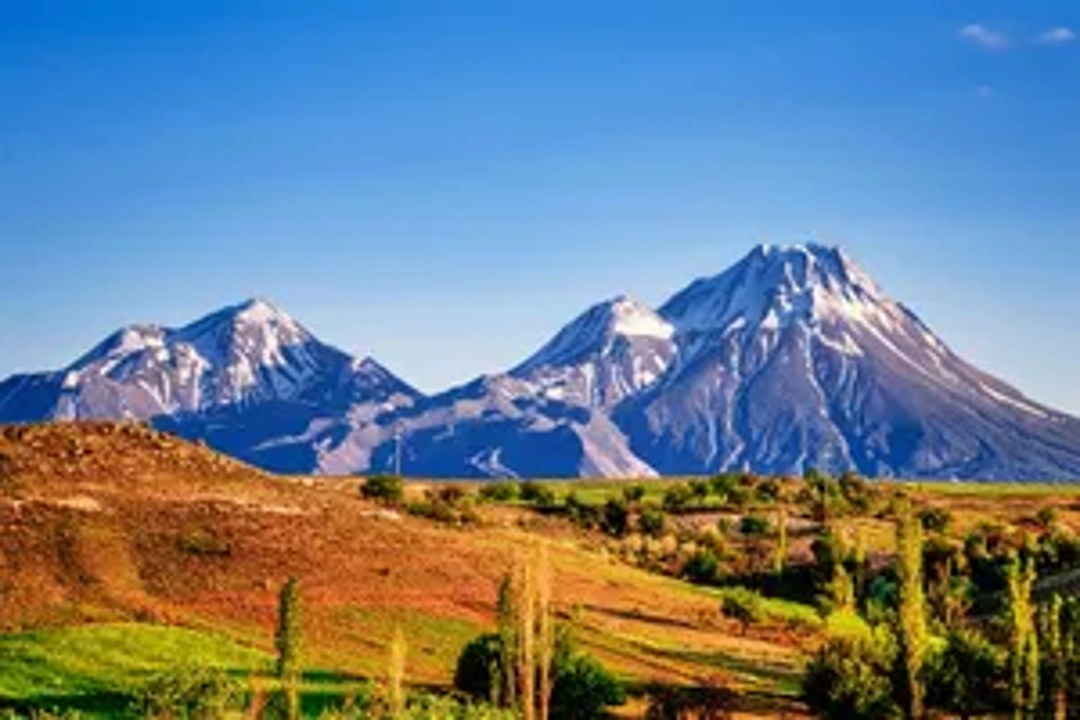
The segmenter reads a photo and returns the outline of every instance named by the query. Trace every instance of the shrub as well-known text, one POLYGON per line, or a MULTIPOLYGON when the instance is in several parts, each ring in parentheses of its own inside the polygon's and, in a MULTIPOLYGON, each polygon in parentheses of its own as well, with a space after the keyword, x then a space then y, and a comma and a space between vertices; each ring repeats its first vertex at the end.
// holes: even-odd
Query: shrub
POLYGON ((601 527, 606 533, 615 537, 621 537, 626 534, 629 524, 629 512, 624 502, 616 499, 610 499, 604 506, 601 518, 601 527))
POLYGON ((1040 509, 1036 514, 1036 521, 1042 528, 1047 529, 1051 527, 1057 520, 1059 516, 1057 509, 1051 506, 1047 506, 1040 509))
POLYGON ((771 503, 775 502, 779 499, 781 492, 781 486, 779 481, 774 478, 768 478, 761 481, 755 488, 755 495, 759 501, 771 503))
POLYGON ((502 664, 503 655, 501 638, 496 632, 479 636, 467 644, 459 656, 454 677, 454 687, 472 697, 488 700, 495 699, 493 679, 501 677, 504 671, 502 664))
POLYGON ((482 485, 479 491, 479 495, 482 500, 490 502, 511 502, 519 498, 519 487, 517 483, 506 481, 495 481, 486 483, 482 485))
POLYGON ((624 488, 622 491, 623 498, 626 502, 632 504, 640 502, 644 497, 646 493, 646 489, 644 485, 640 484, 635 484, 624 488))
POLYGON ((692 582, 702 584, 714 583, 717 579, 720 565, 719 560, 715 553, 708 549, 697 549, 683 566, 682 575, 692 582))
POLYGON ((223 672, 214 670, 182 668, 154 677, 139 692, 132 709, 136 716, 156 720, 170 720, 182 718, 190 720, 214 720, 240 708, 243 699, 239 687, 223 672))
POLYGON ((690 504, 693 494, 690 486, 684 483, 678 483, 666 489, 663 498, 663 505, 664 509, 670 512, 676 512, 684 509, 690 504))
POLYGON ((555 503, 555 497, 554 492, 545 486, 535 481, 524 481, 519 484, 519 496, 522 501, 541 507, 552 507, 555 503))
POLYGON ((562 720, 599 720, 607 716, 606 707, 622 705, 626 700, 625 692, 620 682, 594 658, 586 654, 571 651, 556 659, 554 674, 554 684, 550 705, 550 717, 562 720))
POLYGON ((468 496, 468 492, 460 486, 456 485, 447 485, 438 488, 433 494, 435 499, 444 503, 452 507, 456 506, 468 496))
POLYGON ((402 478, 394 475, 373 475, 365 480, 360 490, 362 497, 387 505, 399 505, 404 498, 404 482, 402 478))
POLYGON ((600 513, 598 509, 581 501, 575 491, 571 490, 567 495, 564 501, 564 505, 570 519, 578 525, 587 529, 591 529, 597 526, 601 521, 600 513))
POLYGON ((765 518, 757 515, 747 515, 742 517, 739 527, 741 534, 749 536, 762 537, 768 535, 771 529, 769 521, 765 518))
POLYGON ((740 622, 742 634, 745 634, 750 624, 761 622, 765 615, 764 601, 758 593, 742 587, 732 587, 724 590, 720 608, 722 616, 740 622))
POLYGON ((737 487, 739 482, 738 477, 729 473, 713 476, 709 482, 713 493, 719 497, 722 501, 726 500, 731 490, 737 487))
POLYGON ((446 524, 456 524, 459 520, 458 514, 450 504, 438 499, 426 499, 407 503, 404 509, 408 514, 446 524))
POLYGON ((691 494, 697 504, 704 504, 710 493, 710 485, 708 481, 704 480, 692 480, 689 484, 691 494))
POLYGON ((870 509, 871 503, 875 496, 875 491, 871 484, 854 472, 849 471, 843 474, 838 481, 839 488, 846 501, 852 505, 855 509, 861 512, 866 512, 870 509))
POLYGON ((803 698, 812 711, 822 717, 843 720, 898 718, 900 713, 893 699, 889 662, 869 638, 846 635, 832 638, 818 650, 809 663, 803 681, 803 698))
POLYGON ((737 508, 745 507, 749 503, 750 497, 750 491, 745 487, 740 485, 731 489, 727 494, 727 500, 728 504, 737 508))
POLYGON ((926 686, 927 706, 963 717, 991 714, 1007 706, 1007 699, 1003 697, 1003 661, 996 648, 980 635, 971 631, 954 630, 949 635, 944 646, 937 651, 931 653, 923 670, 926 686))
POLYGON ((638 527, 641 532, 652 537, 661 537, 664 533, 667 523, 667 519, 665 515, 661 510, 654 508, 644 508, 638 518, 638 527))
POLYGON ((213 532, 203 529, 199 529, 183 534, 177 538, 177 546, 184 553, 200 557, 226 557, 231 555, 232 548, 229 542, 216 536, 213 532))
POLYGON ((952 517, 950 512, 943 508, 926 508, 919 512, 919 519, 924 529, 929 532, 941 533, 945 533, 952 521, 952 517))

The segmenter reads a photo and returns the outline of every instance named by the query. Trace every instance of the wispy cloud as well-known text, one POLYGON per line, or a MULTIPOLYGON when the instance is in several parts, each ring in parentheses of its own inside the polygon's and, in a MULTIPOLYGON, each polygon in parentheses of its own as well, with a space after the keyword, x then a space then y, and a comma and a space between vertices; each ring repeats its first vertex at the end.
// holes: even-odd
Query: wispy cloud
POLYGON ((1076 32, 1069 28, 1065 27, 1060 27, 1047 30, 1037 36, 1036 41, 1041 44, 1058 44, 1071 42, 1077 39, 1076 32))
POLYGON ((1009 46, 1009 40, 1006 35, 991 30, 982 24, 974 23, 961 28, 959 32, 960 36, 988 50, 1002 50, 1009 46))

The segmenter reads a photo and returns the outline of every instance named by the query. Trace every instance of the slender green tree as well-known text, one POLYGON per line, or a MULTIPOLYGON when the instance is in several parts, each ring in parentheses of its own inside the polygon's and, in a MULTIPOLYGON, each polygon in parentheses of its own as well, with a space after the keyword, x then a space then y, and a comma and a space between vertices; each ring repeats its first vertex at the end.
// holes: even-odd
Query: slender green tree
POLYGON ((1019 719, 1033 717, 1038 707, 1039 691, 1039 667, 1038 646, 1035 629, 1031 592, 1035 579, 1034 561, 1022 561, 1014 555, 1010 560, 1007 572, 1008 606, 1008 617, 1010 628, 1010 652, 1009 656, 1010 694, 1013 717, 1019 719))
POLYGON ((288 718, 299 718, 299 702, 296 685, 301 669, 302 631, 301 603, 299 583, 296 578, 290 576, 279 592, 278 617, 275 639, 277 653, 276 674, 281 681, 286 701, 288 718))
POLYGON ((924 594, 922 561, 923 553, 922 525, 908 503, 903 503, 900 507, 896 523, 896 540, 898 564, 899 588, 898 638, 899 642, 903 705, 906 715, 913 720, 919 720, 924 716, 921 673, 927 645, 926 603, 924 594))
POLYGON ((776 523, 777 541, 774 567, 776 574, 782 576, 785 570, 788 550, 787 519, 787 512, 785 507, 781 506, 777 511, 776 523))
POLYGON ((1063 602, 1061 617, 1061 631, 1062 641, 1061 648, 1063 665, 1065 669, 1065 688, 1066 716, 1071 711, 1076 715, 1080 709, 1080 598, 1072 597, 1063 602))
POLYGON ((855 611, 855 595, 852 580, 843 563, 837 563, 834 568, 832 580, 830 581, 829 590, 830 600, 835 611, 855 611))
POLYGON ((498 693, 498 697, 491 698, 498 704, 507 707, 515 707, 517 703, 518 630, 513 573, 506 573, 499 586, 497 605, 499 647, 501 655, 500 676, 497 681, 492 683, 493 693, 498 693))
POLYGON ((407 645, 405 637, 399 625, 395 629, 389 650, 389 660, 387 668, 387 682, 388 702, 390 717, 395 720, 404 717, 406 704, 404 685, 407 655, 407 645))
POLYGON ((1049 601, 1039 607, 1039 631, 1038 638, 1042 643, 1041 655, 1044 669, 1042 674, 1043 698, 1042 714, 1055 720, 1065 720, 1067 714, 1066 689, 1068 669, 1064 658, 1061 627, 1064 605, 1061 596, 1055 593, 1049 601))
POLYGON ((855 568, 853 582, 855 595, 859 603, 863 602, 866 595, 867 587, 868 564, 866 546, 865 528, 860 524, 855 527, 855 540, 853 554, 855 568))
POLYGON ((537 692, 538 698, 538 712, 539 720, 548 720, 551 708, 551 702, 554 682, 553 667, 552 669, 555 647, 555 634, 551 609, 552 592, 550 560, 546 544, 541 544, 536 555, 537 608, 538 620, 537 636, 539 672, 537 692))

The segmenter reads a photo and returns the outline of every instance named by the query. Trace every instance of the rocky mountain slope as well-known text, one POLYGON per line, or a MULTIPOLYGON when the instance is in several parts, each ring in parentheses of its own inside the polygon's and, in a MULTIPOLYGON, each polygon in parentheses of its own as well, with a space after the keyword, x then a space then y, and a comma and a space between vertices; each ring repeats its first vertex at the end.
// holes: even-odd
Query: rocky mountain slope
POLYGON ((356 359, 319 341, 282 311, 258 299, 223 310, 180 329, 136 325, 120 331, 62 371, 14 377, 0 384, 0 422, 87 418, 140 418, 274 471, 338 474, 392 469, 400 443, 403 470, 412 475, 450 477, 700 474, 732 469, 795 474, 812 467, 838 472, 853 469, 868 475, 935 478, 1057 480, 1080 478, 1080 421, 1036 403, 958 357, 915 314, 891 298, 840 249, 812 244, 792 247, 760 246, 725 272, 695 281, 656 310, 623 296, 587 309, 529 358, 505 373, 486 376, 432 396, 423 396, 370 358, 356 359))

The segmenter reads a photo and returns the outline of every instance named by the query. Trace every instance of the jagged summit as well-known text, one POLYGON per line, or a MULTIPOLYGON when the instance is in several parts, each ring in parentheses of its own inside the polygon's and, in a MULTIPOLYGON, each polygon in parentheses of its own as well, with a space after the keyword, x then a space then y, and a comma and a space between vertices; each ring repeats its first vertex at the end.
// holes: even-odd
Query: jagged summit
POLYGON ((564 327, 543 347, 514 370, 513 374, 524 374, 541 367, 556 366, 576 362, 585 357, 610 353, 617 340, 641 338, 662 341, 670 339, 674 333, 674 328, 653 310, 635 299, 624 294, 592 306, 564 327))
POLYGON ((267 403, 317 403, 341 408, 370 399, 384 400, 395 394, 417 394, 371 358, 355 358, 318 340, 291 316, 265 299, 255 298, 213 312, 177 329, 153 324, 134 324, 119 330, 60 372, 22 377, 0 400, 0 417, 23 420, 27 414, 13 409, 24 403, 35 408, 33 415, 66 419, 99 418, 133 418, 142 419, 222 411, 267 403))
POLYGON ((836 472, 854 469, 871 476, 1029 480, 1080 479, 1080 421, 1041 405, 961 359, 913 313, 885 293, 842 249, 812 242, 800 246, 759 245, 725 272, 693 281, 656 311, 625 295, 588 307, 517 367, 426 398, 370 358, 356 358, 322 342, 272 302, 257 297, 225 308, 179 328, 134 324, 115 333, 60 372, 17 376, 0 383, 0 422, 67 418, 141 418, 267 468, 288 472, 354 473, 392 468, 398 430, 405 436, 405 470, 426 476, 684 475, 739 469, 785 474, 815 467, 836 472))
POLYGON ((618 296, 589 308, 561 330, 535 354, 510 372, 512 376, 534 382, 544 397, 595 407, 611 407, 629 395, 639 392, 662 376, 675 356, 674 328, 654 311, 630 296, 618 296))
POLYGON ((734 325, 780 329, 795 321, 812 322, 831 317, 844 316, 861 321, 877 316, 904 314, 899 306, 888 298, 872 279, 840 249, 812 244, 785 247, 762 244, 729 269, 715 276, 698 279, 663 305, 659 313, 682 332, 727 330, 734 325))

